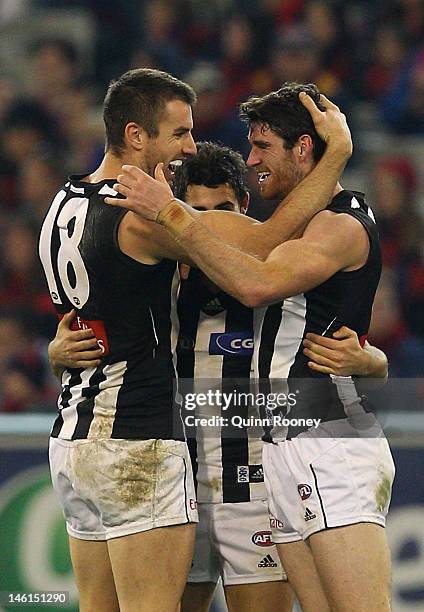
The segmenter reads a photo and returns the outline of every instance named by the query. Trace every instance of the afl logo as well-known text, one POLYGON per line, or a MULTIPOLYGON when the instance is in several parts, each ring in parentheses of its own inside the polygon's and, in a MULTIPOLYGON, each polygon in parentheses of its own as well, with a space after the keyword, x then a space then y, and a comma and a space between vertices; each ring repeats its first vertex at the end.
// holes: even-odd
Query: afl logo
POLYGON ((302 483, 298 485, 298 492, 300 496, 303 501, 308 499, 311 495, 312 493, 312 489, 310 485, 302 483))
POLYGON ((253 352, 253 340, 251 332, 234 332, 230 333, 212 333, 210 337, 209 348, 209 355, 224 355, 247 356, 251 356, 253 352))
POLYGON ((252 535, 252 542, 256 545, 260 547, 268 547, 273 546, 272 537, 271 531, 259 531, 252 535))

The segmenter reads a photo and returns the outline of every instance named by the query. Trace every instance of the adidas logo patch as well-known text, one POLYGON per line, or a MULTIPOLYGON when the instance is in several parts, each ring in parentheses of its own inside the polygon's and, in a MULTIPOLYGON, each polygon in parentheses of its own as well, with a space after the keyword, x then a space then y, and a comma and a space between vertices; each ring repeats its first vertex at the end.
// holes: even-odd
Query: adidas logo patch
POLYGON ((263 482, 264 480, 264 475, 262 465, 255 469, 255 466, 249 466, 251 467, 250 474, 250 482, 263 482))
POLYGON ((310 509, 306 507, 305 513, 305 517, 304 517, 306 522, 307 522, 316 518, 316 514, 313 513, 310 509))
POLYGON ((224 307, 219 299, 220 298, 214 297, 216 298, 213 298, 202 307, 202 310, 205 314, 210 315, 221 313, 226 310, 225 309, 225 305, 224 307))
POLYGON ((273 567, 273 568, 277 567, 277 564, 269 554, 268 554, 258 563, 258 567, 262 568, 263 567, 273 567))

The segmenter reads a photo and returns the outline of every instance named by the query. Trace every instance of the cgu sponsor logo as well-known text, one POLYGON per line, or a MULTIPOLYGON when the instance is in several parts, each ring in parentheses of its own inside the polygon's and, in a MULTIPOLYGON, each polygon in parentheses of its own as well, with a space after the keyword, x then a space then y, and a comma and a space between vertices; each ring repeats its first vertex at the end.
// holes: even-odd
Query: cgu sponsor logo
POLYGON ((209 355, 230 355, 244 357, 251 356, 253 353, 253 342, 252 333, 248 331, 244 332, 214 333, 210 334, 209 351, 209 355))
POLYGON ((197 501, 194 499, 190 498, 189 501, 189 505, 191 510, 196 510, 197 508, 197 501))
POLYGON ((300 496, 303 501, 308 499, 311 495, 312 493, 312 489, 310 485, 303 483, 302 483, 298 485, 297 489, 300 496))
POLYGON ((252 537, 252 542, 256 545, 262 547, 266 547, 273 546, 272 536, 271 531, 259 531, 255 533, 254 533, 252 537))

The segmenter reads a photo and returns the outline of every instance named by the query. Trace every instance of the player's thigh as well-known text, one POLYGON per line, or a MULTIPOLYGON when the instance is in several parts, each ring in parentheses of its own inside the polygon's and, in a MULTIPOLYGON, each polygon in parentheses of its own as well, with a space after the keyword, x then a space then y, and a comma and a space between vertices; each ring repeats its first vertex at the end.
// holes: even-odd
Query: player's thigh
POLYGON ((181 612, 208 612, 212 601, 216 586, 216 582, 203 582, 201 583, 187 583, 184 592, 181 603, 181 612))
POLYGON ((285 572, 279 561, 276 548, 272 543, 267 503, 261 499, 248 502, 237 503, 215 504, 213 525, 213 535, 222 565, 222 575, 227 604, 230 610, 240 612, 261 609, 279 612, 289 612, 292 607, 291 590, 287 583, 285 572))
POLYGON ((330 612, 330 607, 317 570, 312 553, 309 547, 303 540, 284 544, 277 544, 278 554, 288 576, 289 582, 295 593, 302 607, 303 612, 330 612))
POLYGON ((228 585, 224 587, 226 600, 229 612, 256 612, 259 610, 262 612, 291 612, 293 609, 293 592, 288 582, 284 581, 276 581, 260 583, 250 584, 228 585))
POLYGON ((357 612, 390 612, 390 556, 386 536, 385 529, 379 525, 371 523, 361 523, 334 529, 330 529, 315 534, 310 537, 311 550, 316 562, 320 577, 331 605, 331 610, 338 612, 347 612, 353 610, 357 612))
POLYGON ((216 548, 211 536, 211 512, 215 504, 199 503, 198 510, 199 522, 196 527, 196 534, 193 558, 187 582, 182 601, 182 608, 183 612, 208 612, 213 596, 221 571, 221 565, 217 553, 216 548))
POLYGON ((70 536, 69 541, 71 557, 75 577, 80 596, 80 612, 88 612, 97 609, 107 612, 119 612, 119 607, 106 541, 92 541, 77 539, 70 536))
POLYGON ((159 528, 109 540, 108 547, 121 612, 162 612, 175 610, 182 596, 193 554, 195 531, 195 523, 159 528))

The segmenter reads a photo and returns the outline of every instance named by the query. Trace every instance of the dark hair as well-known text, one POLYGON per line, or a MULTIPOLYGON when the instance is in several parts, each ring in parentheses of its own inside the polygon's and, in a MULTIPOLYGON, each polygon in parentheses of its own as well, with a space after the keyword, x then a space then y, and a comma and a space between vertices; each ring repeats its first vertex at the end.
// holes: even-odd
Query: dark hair
POLYGON ((158 70, 142 68, 128 71, 117 80, 110 83, 104 102, 103 118, 106 126, 106 150, 110 148, 117 154, 121 154, 124 141, 125 126, 132 121, 137 123, 152 137, 157 136, 159 123, 167 102, 178 99, 192 106, 196 103, 196 95, 190 86, 167 73, 158 70))
POLYGON ((234 191, 240 205, 248 191, 245 182, 245 177, 247 169, 242 156, 237 152, 225 146, 210 142, 198 142, 197 147, 197 154, 189 157, 184 160, 181 166, 177 167, 173 181, 173 185, 175 196, 183 200, 189 185, 202 185, 213 188, 227 183, 234 191))
POLYGON ((285 149, 292 149, 301 135, 306 134, 311 135, 313 142, 313 154, 315 162, 320 159, 325 151, 326 145, 316 131, 311 116, 299 99, 299 92, 307 92, 321 110, 326 110, 319 100, 320 92, 315 84, 302 84, 285 82, 280 89, 260 97, 252 97, 240 105, 240 116, 249 126, 253 123, 263 123, 284 140, 285 149))

